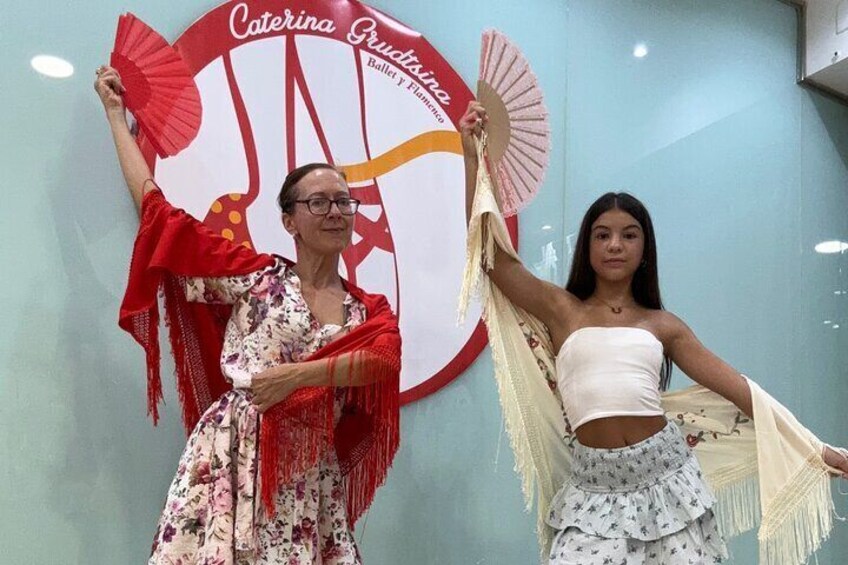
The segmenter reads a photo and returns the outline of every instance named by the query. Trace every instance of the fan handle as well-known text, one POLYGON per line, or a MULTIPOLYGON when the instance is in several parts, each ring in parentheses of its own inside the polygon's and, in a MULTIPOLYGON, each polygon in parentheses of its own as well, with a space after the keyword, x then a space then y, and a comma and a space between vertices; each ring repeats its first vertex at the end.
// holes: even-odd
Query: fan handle
POLYGON ((508 147, 511 136, 511 126, 508 111, 502 99, 490 84, 481 79, 477 85, 477 99, 485 109, 488 119, 486 125, 487 135, 487 149, 489 158, 496 162, 500 162, 508 147))

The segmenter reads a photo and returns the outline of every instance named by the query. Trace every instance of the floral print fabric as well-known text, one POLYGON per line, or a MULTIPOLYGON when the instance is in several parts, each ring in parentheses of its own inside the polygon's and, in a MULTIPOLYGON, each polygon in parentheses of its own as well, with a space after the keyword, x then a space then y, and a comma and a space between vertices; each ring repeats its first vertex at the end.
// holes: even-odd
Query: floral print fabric
MULTIPOLYGON (((149 565, 242 565, 265 564, 300 565, 359 565, 360 557, 346 515, 344 486, 335 454, 330 452, 315 466, 278 489, 275 516, 267 516, 259 501, 257 446, 260 414, 251 400, 250 376, 280 364, 301 361, 345 331, 365 321, 365 307, 349 294, 344 301, 344 325, 321 325, 312 315, 300 291, 300 280, 280 259, 271 268, 244 276, 185 279, 186 296, 190 301, 234 305, 226 330, 221 359, 222 372, 236 387, 217 400, 202 417, 189 438, 167 497, 154 540, 149 565)), ((344 396, 344 388, 337 391, 337 419, 344 396)))
POLYGON ((651 563, 670 565, 718 563, 727 553, 712 511, 715 499, 705 482, 697 461, 676 424, 669 422, 662 431, 635 445, 614 449, 597 449, 575 444, 572 480, 562 488, 552 501, 548 524, 558 530, 550 555, 550 565, 602 563, 633 565, 651 563))

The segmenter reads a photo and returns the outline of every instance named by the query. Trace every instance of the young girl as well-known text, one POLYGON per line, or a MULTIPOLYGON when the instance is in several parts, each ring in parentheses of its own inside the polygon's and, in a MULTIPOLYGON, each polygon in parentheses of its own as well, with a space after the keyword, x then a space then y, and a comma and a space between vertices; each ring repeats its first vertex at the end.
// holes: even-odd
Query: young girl
MULTIPOLYGON (((550 565, 576 565, 649 563, 666 565, 715 563, 727 556, 713 510, 715 499, 705 480, 700 465, 677 426, 666 419, 660 393, 668 387, 672 361, 696 382, 726 398, 748 416, 753 416, 752 391, 746 378, 703 346, 684 322, 663 308, 658 283, 656 243, 649 213, 637 199, 625 193, 607 193, 592 204, 582 221, 570 276, 565 289, 534 277, 514 256, 496 247, 488 277, 512 305, 536 317, 548 328, 556 360, 556 383, 566 416, 576 440, 570 478, 551 501, 546 523, 556 531, 549 553, 550 565)), ((478 179, 479 156, 477 142, 487 118, 485 108, 473 101, 460 122, 466 166, 467 210, 470 220, 478 179)), ((844 473, 848 472, 848 458, 826 446, 821 453, 825 464, 844 473)))

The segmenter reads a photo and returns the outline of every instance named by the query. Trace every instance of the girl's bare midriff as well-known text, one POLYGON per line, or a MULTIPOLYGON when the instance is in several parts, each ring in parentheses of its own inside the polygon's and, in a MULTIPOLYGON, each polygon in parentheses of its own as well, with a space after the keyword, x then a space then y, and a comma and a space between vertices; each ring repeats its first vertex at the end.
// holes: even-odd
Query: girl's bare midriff
POLYGON ((581 445, 593 448, 610 449, 625 447, 638 443, 652 436, 662 430, 668 422, 664 416, 614 416, 590 421, 580 426, 575 432, 577 438, 581 445))

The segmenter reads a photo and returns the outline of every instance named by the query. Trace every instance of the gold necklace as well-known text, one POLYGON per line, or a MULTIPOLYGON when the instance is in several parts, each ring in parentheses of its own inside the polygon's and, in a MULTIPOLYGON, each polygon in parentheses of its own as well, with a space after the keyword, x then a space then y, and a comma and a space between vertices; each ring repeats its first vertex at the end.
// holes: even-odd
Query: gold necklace
POLYGON ((605 305, 610 308, 611 312, 615 314, 621 314, 623 310, 623 306, 614 306, 612 305, 606 301, 596 296, 595 297, 596 299, 600 301, 605 305))

